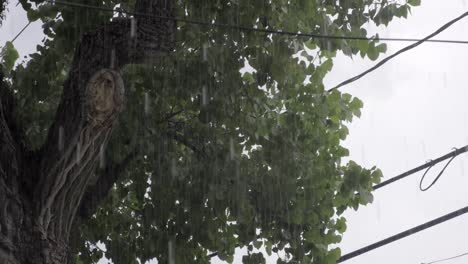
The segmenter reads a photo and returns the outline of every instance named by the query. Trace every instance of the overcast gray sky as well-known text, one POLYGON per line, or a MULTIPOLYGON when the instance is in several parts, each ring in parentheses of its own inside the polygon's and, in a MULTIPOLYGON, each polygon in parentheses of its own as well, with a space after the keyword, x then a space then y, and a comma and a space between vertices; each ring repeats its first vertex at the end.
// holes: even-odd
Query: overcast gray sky
MULTIPOLYGON (((429 159, 438 157, 451 151, 451 147, 461 147, 468 144, 468 76, 467 71, 468 45, 426 43, 398 57, 368 76, 342 89, 364 100, 363 116, 350 125, 350 135, 345 144, 351 151, 351 158, 361 164, 368 166, 376 165, 383 170, 386 179, 424 163, 429 159)), ((340 245, 344 254, 468 205, 467 189, 468 185, 468 159, 465 153, 455 159, 435 186, 427 192, 420 192, 418 186, 422 172, 377 191, 374 203, 355 212, 351 210, 347 212, 348 228, 340 245)), ((365 263, 377 263, 381 264, 408 263, 417 264, 468 252, 468 214, 351 260, 344 263, 350 264, 365 263)), ((454 0, 447 1, 423 0, 422 6, 413 9, 412 14, 408 19, 392 22, 389 28, 377 28, 381 36, 394 37, 413 37, 420 38, 427 35, 443 24, 467 11, 466 1, 454 0)), ((374 63, 357 59, 342 58, 337 59, 331 74, 327 76, 326 84, 333 85, 368 68, 374 63)), ((440 34, 437 38, 468 40, 468 17, 440 34)), ((388 55, 403 47, 404 43, 389 43, 388 55)), ((451 264, 468 263, 468 257, 445 262, 451 264)), ((441 165, 431 169, 432 176, 441 169, 441 165)))
MULTIPOLYGON (((362 99, 365 103, 361 118, 354 121, 350 126, 350 135, 345 144, 351 151, 351 158, 361 164, 369 167, 375 165, 382 169, 385 178, 389 178, 451 151, 451 147, 461 147, 468 144, 468 108, 466 103, 468 98, 468 45, 426 43, 398 57, 364 78, 341 89, 362 99)), ((427 192, 420 192, 418 186, 421 173, 376 191, 374 203, 355 212, 351 210, 345 213, 348 220, 348 229, 340 246, 344 254, 468 205, 468 154, 462 154, 453 161, 437 184, 427 192)), ((417 264, 468 252, 468 214, 345 262, 351 264, 392 264, 399 263, 417 264)), ((468 10, 468 3, 464 0, 422 0, 422 6, 414 8, 409 18, 392 22, 389 28, 369 28, 373 32, 379 32, 380 36, 422 38, 453 18, 468 10)), ((372 66, 374 62, 357 58, 352 59, 339 56, 331 73, 326 77, 326 85, 330 87, 372 66)), ((11 39, 27 22, 21 8, 10 3, 10 12, 0 31, 0 45, 11 39)), ((40 24, 34 23, 14 42, 22 57, 35 51, 35 47, 42 39, 40 24)), ((468 40, 468 17, 441 33, 437 38, 468 40)), ((408 43, 388 43, 388 54, 395 52, 408 43)), ((455 260, 443 262, 449 264, 468 263, 468 256, 455 260)), ((432 169, 429 178, 441 169, 441 165, 432 169)), ((234 263, 241 263, 239 256, 234 263)))

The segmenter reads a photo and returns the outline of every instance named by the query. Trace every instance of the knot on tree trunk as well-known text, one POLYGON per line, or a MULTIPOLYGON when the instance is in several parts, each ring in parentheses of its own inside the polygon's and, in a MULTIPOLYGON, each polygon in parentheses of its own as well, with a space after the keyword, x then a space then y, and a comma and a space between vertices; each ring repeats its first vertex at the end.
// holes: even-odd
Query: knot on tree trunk
POLYGON ((119 113, 124 109, 124 84, 120 74, 113 70, 107 69, 102 69, 93 75, 89 81, 85 89, 84 115, 86 122, 90 123, 93 126, 103 127, 104 126, 111 126, 119 113))

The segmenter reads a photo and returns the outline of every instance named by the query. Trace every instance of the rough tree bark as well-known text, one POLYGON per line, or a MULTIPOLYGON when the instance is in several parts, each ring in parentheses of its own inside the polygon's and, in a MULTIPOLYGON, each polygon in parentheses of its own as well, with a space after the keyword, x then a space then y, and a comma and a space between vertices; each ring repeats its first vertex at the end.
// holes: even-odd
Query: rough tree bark
POLYGON ((68 78, 63 87, 63 94, 53 123, 49 129, 47 138, 41 149, 35 152, 29 151, 26 137, 14 116, 15 108, 14 96, 5 82, 0 83, 0 264, 59 264, 67 263, 70 252, 69 242, 71 234, 75 231, 80 222, 93 214, 116 180, 119 171, 129 160, 124 160, 122 164, 113 164, 105 168, 103 176, 94 173, 97 166, 105 166, 99 158, 103 151, 118 117, 124 106, 124 86, 119 70, 128 63, 145 63, 171 52, 173 47, 175 29, 175 22, 164 18, 158 19, 153 16, 172 17, 172 5, 170 0, 138 0, 136 6, 137 15, 133 18, 119 18, 94 31, 83 35, 76 49, 72 66, 68 78))

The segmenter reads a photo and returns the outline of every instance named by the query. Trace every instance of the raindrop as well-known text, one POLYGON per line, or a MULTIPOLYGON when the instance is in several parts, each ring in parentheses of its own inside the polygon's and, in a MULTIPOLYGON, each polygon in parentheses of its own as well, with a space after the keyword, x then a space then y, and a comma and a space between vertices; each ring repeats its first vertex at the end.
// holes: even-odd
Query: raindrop
POLYGON ((295 54, 297 54, 299 52, 300 48, 299 44, 297 42, 293 42, 294 55, 295 54))
POLYGON ((171 238, 168 243, 168 257, 169 261, 167 262, 170 264, 175 264, 175 245, 174 238, 171 238))
POLYGON ((100 162, 100 169, 104 169, 105 167, 105 151, 104 146, 105 145, 101 144, 99 152, 100 162))
POLYGON ((365 149, 364 145, 361 145, 361 161, 364 165, 366 163, 365 150, 365 149))
POLYGON ((465 168, 464 167, 464 162, 462 162, 464 161, 460 162, 460 172, 462 176, 465 175, 464 172, 465 168))
POLYGON ((63 150, 64 145, 63 140, 64 136, 63 133, 64 135, 64 130, 62 126, 59 127, 58 144, 58 150, 61 151, 63 150))
POLYGON ((426 146, 425 142, 423 141, 421 141, 421 145, 423 154, 423 157, 426 158, 427 157, 426 146))
POLYGON ((145 114, 148 114, 150 111, 150 98, 148 93, 146 91, 144 94, 144 110, 145 114))
POLYGON ((235 153, 234 142, 233 138, 230 138, 229 146, 230 148, 230 159, 233 160, 235 159, 235 153))
POLYGON ((76 151, 76 162, 79 163, 81 159, 81 144, 77 144, 76 151))
POLYGON ((136 36, 136 27, 137 27, 135 18, 133 16, 130 21, 131 21, 130 33, 130 37, 133 38, 136 36))
POLYGON ((110 66, 111 69, 115 69, 116 53, 114 47, 111 51, 110 66))
POLYGON ((447 88, 447 74, 445 71, 443 74, 443 84, 444 88, 447 88))
POLYGON ((176 177, 178 173, 177 170, 176 162, 173 158, 171 161, 171 174, 172 178, 176 177))
POLYGON ((203 45, 203 61, 207 61, 208 59, 208 44, 206 43, 204 44, 203 45))
POLYGON ((376 201, 376 211, 377 221, 380 222, 381 220, 381 213, 380 202, 378 201, 376 201))
POLYGON ((204 85, 203 84, 202 91, 202 104, 203 106, 207 105, 208 101, 208 94, 207 87, 204 85))
POLYGON ((330 40, 326 40, 327 50, 330 51, 331 51, 331 41, 330 40))

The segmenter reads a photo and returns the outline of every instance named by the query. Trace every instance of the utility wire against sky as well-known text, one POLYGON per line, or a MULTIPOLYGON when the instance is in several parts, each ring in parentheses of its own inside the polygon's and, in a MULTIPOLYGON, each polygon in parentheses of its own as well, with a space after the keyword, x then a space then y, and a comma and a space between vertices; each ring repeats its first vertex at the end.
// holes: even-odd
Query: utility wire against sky
POLYGON ((353 77, 342 82, 336 86, 328 90, 329 91, 335 90, 343 86, 351 83, 361 78, 380 67, 395 57, 422 44, 422 43, 427 42, 432 38, 451 26, 455 23, 464 18, 468 16, 468 12, 466 12, 461 15, 445 24, 434 32, 422 39, 408 46, 385 58, 369 69, 360 74, 353 77))
MULTIPOLYGON (((373 190, 378 189, 409 176, 424 169, 427 169, 420 181, 420 190, 425 191, 434 185, 454 158, 463 153, 468 152, 468 145, 461 148, 455 148, 455 150, 425 164, 410 170, 381 183, 373 186, 373 190), (427 172, 435 165, 449 158, 451 158, 428 187, 423 189, 421 186, 427 172)), ((342 256, 339 260, 338 263, 354 257, 365 253, 374 249, 395 241, 423 230, 432 226, 443 222, 457 216, 468 212, 468 206, 464 208, 429 222, 396 235, 391 237, 355 251, 342 256)), ((210 258, 217 256, 219 252, 214 252, 207 255, 210 258)))
POLYGON ((420 225, 402 232, 367 246, 352 252, 348 253, 344 255, 338 259, 337 263, 340 263, 373 250, 406 237, 413 235, 419 232, 452 219, 462 215, 468 213, 468 206, 460 209, 440 217, 420 225))
POLYGON ((446 258, 433 261, 429 262, 423 262, 420 264, 433 264, 446 261, 451 260, 462 257, 468 255, 468 252, 461 254, 451 257, 446 258))
MULTIPOLYGON (((468 145, 464 146, 464 147, 457 149, 434 160, 406 172, 381 183, 373 186, 374 190, 378 189, 408 176, 424 169, 428 168, 421 179, 420 188, 424 192, 434 185, 437 180, 438 180, 452 160, 459 155, 468 151, 468 145), (422 189, 422 183, 426 174, 434 165, 443 161, 450 158, 450 159, 437 176, 428 187, 422 189)), ((468 212, 468 206, 438 218, 400 233, 362 248, 344 255, 336 262, 338 263, 343 262, 347 260, 368 252, 411 235, 459 216, 468 212)), ((421 263, 424 264, 429 264, 438 262, 440 261, 428 263, 421 263)), ((452 258, 461 257, 461 255, 452 258)), ((467 253, 462 255, 467 255, 467 253)))
POLYGON ((424 169, 427 169, 420 181, 420 187, 421 191, 425 191, 432 187, 435 183, 440 177, 442 175, 446 168, 454 158, 463 153, 468 152, 468 144, 466 146, 459 148, 436 159, 428 162, 423 165, 419 166, 401 174, 380 183, 373 186, 373 190, 379 189, 387 185, 407 177, 411 175, 424 169), (433 166, 445 160, 449 159, 451 158, 444 167, 439 173, 438 175, 428 187, 422 189, 422 184, 426 174, 433 166))
POLYGON ((33 21, 29 21, 29 23, 27 23, 11 41, 13 43, 25 30, 32 22, 33 21))
MULTIPOLYGON (((209 22, 195 20, 178 17, 171 17, 148 14, 128 11, 121 8, 114 9, 110 8, 96 6, 57 0, 45 0, 45 2, 72 7, 78 7, 99 10, 108 12, 125 13, 123 14, 143 16, 153 18, 172 20, 178 22, 183 22, 189 24, 199 25, 203 26, 225 28, 234 29, 244 31, 257 32, 262 33, 283 35, 297 37, 301 37, 325 39, 361 40, 372 41, 370 40, 405 42, 418 42, 422 39, 408 38, 401 38, 363 37, 343 36, 327 35, 297 32, 269 29, 255 28, 246 26, 221 23, 209 22)), ((461 44, 468 44, 468 41, 460 40, 427 39, 426 42, 461 44)))
POLYGON ((160 16, 149 14, 128 11, 121 8, 114 9, 110 8, 89 5, 57 0, 45 0, 45 2, 72 7, 79 7, 104 11, 111 12, 123 13, 131 15, 143 16, 153 18, 172 20, 179 22, 204 26, 226 28, 235 29, 243 31, 258 32, 270 34, 278 34, 297 37, 304 37, 326 39, 360 40, 370 41, 372 40, 385 41, 407 41, 416 42, 402 49, 382 60, 374 66, 360 74, 353 77, 342 82, 327 91, 332 91, 358 80, 381 66, 397 56, 420 45, 425 42, 438 42, 449 43, 468 44, 468 41, 448 40, 430 40, 432 38, 440 33, 468 15, 468 12, 463 13, 462 15, 450 21, 423 39, 389 38, 371 38, 363 37, 341 36, 315 34, 267 29, 256 28, 239 25, 226 24, 220 23, 200 21, 177 17, 160 16))

